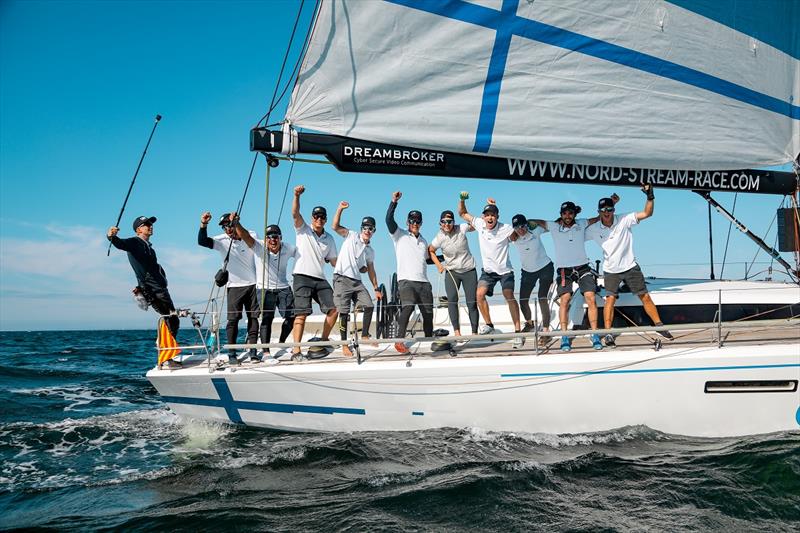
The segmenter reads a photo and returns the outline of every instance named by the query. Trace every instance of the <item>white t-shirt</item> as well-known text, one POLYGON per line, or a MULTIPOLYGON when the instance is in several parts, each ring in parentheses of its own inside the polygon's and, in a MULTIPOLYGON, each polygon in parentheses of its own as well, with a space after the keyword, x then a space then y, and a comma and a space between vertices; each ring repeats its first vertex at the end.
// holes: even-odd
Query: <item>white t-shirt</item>
POLYGON ((547 222, 548 228, 554 244, 556 259, 555 264, 556 268, 562 268, 579 266, 590 263, 584 245, 586 239, 585 232, 588 222, 586 219, 577 219, 571 227, 567 228, 556 222, 547 222))
POLYGON ((325 280, 324 267, 325 262, 335 259, 337 255, 336 245, 332 236, 323 230, 322 235, 317 235, 309 225, 304 223, 301 227, 295 227, 297 253, 293 273, 325 280))
POLYGON ((374 251, 370 245, 364 243, 359 232, 350 230, 340 250, 334 271, 334 273, 356 280, 361 280, 360 268, 365 267, 369 264, 374 263, 374 251))
MULTIPOLYGON (((267 289, 282 289, 290 287, 287 278, 287 266, 290 258, 296 258, 297 250, 295 246, 289 243, 282 242, 280 250, 277 254, 267 251, 267 289)), ((264 256, 265 247, 262 241, 256 239, 253 249, 255 257, 256 272, 257 278, 257 288, 264 289, 264 269, 262 259, 264 256)))
POLYGON ((475 269, 475 263, 474 258, 470 252, 466 234, 473 229, 467 222, 454 226, 453 230, 449 235, 440 230, 431 242, 431 247, 435 250, 441 248, 443 254, 446 262, 446 268, 451 271, 460 273, 475 269))
POLYGON ((391 236, 395 248, 397 267, 397 279, 402 280, 428 282, 427 273, 426 275, 427 265, 426 261, 429 257, 428 250, 428 243, 421 234, 417 238, 408 231, 398 228, 391 236))
MULTIPOLYGON (((256 284, 256 275, 253 250, 242 240, 238 240, 234 239, 231 246, 232 239, 226 234, 221 234, 212 237, 213 245, 213 249, 219 251, 224 261, 230 244, 230 254, 227 269, 229 273, 228 287, 244 287, 256 284)), ((249 231, 250 235, 255 239, 257 239, 255 232, 249 231)))
POLYGON ((549 231, 544 227, 540 225, 529 231, 523 236, 514 241, 520 256, 522 270, 532 273, 539 270, 551 262, 541 242, 540 236, 549 231))
POLYGON ((485 221, 480 217, 475 216, 472 221, 472 225, 478 233, 480 247, 483 266, 483 270, 487 272, 502 275, 512 272, 512 268, 508 252, 509 250, 509 237, 514 231, 512 226, 498 222, 493 229, 489 230, 486 225, 485 221))
POLYGON ((632 226, 639 223, 635 212, 622 215, 614 215, 612 227, 607 227, 600 221, 588 227, 586 234, 588 238, 592 239, 600 245, 603 250, 604 256, 603 270, 607 273, 620 273, 628 270, 636 265, 633 249, 632 226))

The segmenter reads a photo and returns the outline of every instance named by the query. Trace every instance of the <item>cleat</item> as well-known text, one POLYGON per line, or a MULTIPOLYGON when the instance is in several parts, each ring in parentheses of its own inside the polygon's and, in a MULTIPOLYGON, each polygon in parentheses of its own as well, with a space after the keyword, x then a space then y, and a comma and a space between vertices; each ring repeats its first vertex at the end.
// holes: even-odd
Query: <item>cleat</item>
POLYGON ((596 334, 592 334, 590 337, 592 344, 593 348, 596 350, 602 350, 603 346, 600 340, 600 337, 596 334))
POLYGON ((605 343, 606 347, 616 347, 615 339, 614 335, 610 334, 606 334, 603 339, 605 343))
POLYGON ((564 336, 563 335, 561 339, 561 343, 560 347, 561 351, 567 352, 571 351, 571 341, 569 337, 564 336))
POLYGON ((408 354, 409 350, 405 344, 406 343, 399 342, 394 344, 394 347, 397 352, 403 354, 408 354))

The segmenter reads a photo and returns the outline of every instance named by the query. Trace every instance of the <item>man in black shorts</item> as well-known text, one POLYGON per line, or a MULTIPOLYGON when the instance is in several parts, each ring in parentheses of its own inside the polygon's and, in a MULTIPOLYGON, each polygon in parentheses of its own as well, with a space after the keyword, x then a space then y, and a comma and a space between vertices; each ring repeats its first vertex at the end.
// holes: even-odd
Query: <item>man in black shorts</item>
MULTIPOLYGON (((643 274, 634 257, 632 227, 647 218, 651 217, 654 211, 654 193, 651 185, 647 184, 641 188, 647 197, 643 211, 630 213, 623 215, 615 215, 614 201, 610 198, 602 198, 598 203, 599 222, 589 226, 586 231, 587 238, 591 238, 602 248, 604 256, 603 270, 606 294, 604 309, 604 323, 606 328, 611 328, 613 323, 614 309, 620 284, 624 280, 632 293, 636 294, 642 302, 644 310, 656 326, 663 326, 658 311, 647 290, 643 274)), ((608 347, 615 344, 613 335, 607 334, 604 339, 608 347)), ((665 330, 658 333, 671 341, 673 337, 669 331, 665 330)))
MULTIPOLYGON (((300 213, 300 197, 306 189, 303 185, 298 185, 294 190, 292 213, 296 234, 296 244, 297 252, 293 273, 293 285, 296 308, 293 331, 294 342, 301 342, 307 316, 312 312, 311 304, 312 300, 317 302, 322 312, 326 315, 321 336, 322 340, 328 340, 330 332, 335 325, 338 313, 334 304, 332 287, 325 278, 324 263, 336 266, 337 250, 333 238, 324 228, 327 218, 327 210, 321 206, 313 207, 311 224, 307 224, 300 213)), ((294 357, 302 357, 300 347, 294 347, 294 357)), ((320 356, 320 350, 308 350, 320 356)))

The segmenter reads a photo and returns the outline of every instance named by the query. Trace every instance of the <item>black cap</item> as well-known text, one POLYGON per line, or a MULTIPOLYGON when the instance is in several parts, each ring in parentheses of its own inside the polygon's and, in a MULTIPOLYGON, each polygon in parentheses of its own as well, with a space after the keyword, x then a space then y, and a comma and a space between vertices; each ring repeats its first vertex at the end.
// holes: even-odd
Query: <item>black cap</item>
POLYGON ((450 218, 454 219, 455 217, 453 211, 449 210, 446 210, 442 212, 440 216, 440 219, 450 218))
POLYGON ((499 214, 499 210, 497 206, 494 204, 487 204, 483 209, 482 213, 485 214, 489 213, 497 216, 499 214))
POLYGON ((614 209, 614 203, 612 199, 610 198, 603 198, 599 200, 598 205, 598 210, 609 207, 614 209))
POLYGON ((362 227, 366 226, 370 226, 374 228, 376 227, 376 222, 374 218, 370 216, 367 216, 362 219, 361 224, 362 227))
POLYGON ((512 221, 512 227, 515 228, 521 227, 527 225, 527 218, 522 214, 517 214, 513 216, 512 221))
POLYGON ((266 235, 268 236, 272 234, 276 234, 282 236, 282 234, 281 230, 279 226, 272 224, 274 225, 269 225, 266 229, 266 235))
POLYGON ((408 212, 407 220, 409 221, 413 219, 415 220, 419 220, 420 224, 422 221, 422 214, 420 211, 416 210, 412 210, 408 212))
POLYGON ((157 217, 138 216, 133 222, 133 230, 135 231, 139 226, 146 225, 151 225, 157 221, 157 217))
POLYGON ((311 213, 313 217, 317 215, 321 215, 325 218, 327 218, 327 211, 325 207, 321 206, 317 206, 313 208, 311 213))
POLYGON ((573 211, 576 215, 580 213, 581 212, 581 208, 570 201, 565 201, 567 202, 562 203, 560 208, 560 212, 562 213, 569 210, 573 211))
POLYGON ((231 213, 225 213, 220 217, 219 221, 219 225, 224 227, 229 225, 231 221, 230 219, 231 213))

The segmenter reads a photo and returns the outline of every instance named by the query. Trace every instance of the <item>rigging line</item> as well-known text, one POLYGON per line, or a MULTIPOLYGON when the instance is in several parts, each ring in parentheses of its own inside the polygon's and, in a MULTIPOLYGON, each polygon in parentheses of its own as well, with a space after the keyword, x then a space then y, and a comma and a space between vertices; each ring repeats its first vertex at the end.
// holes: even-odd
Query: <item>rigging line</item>
MULTIPOLYGON (((746 280, 749 276, 749 273, 755 264, 755 260, 759 253, 763 250, 758 246, 756 252, 752 260, 746 270, 745 275, 746 280)), ((766 231, 764 233, 765 237, 771 229, 777 218, 777 210, 770 224, 766 231)), ((770 266, 772 265, 772 261, 770 261, 770 266)))
MULTIPOLYGON (((269 195, 269 188, 271 167, 268 163, 266 166, 265 189, 264 225, 262 259, 262 282, 263 287, 260 300, 260 308, 262 317, 265 304, 266 297, 269 284, 269 270, 266 263, 269 259, 269 252, 267 248, 268 209, 269 195)), ((278 249, 276 271, 280 271, 280 255, 283 244, 280 242, 281 248, 278 249)))
POLYGON ((295 162, 295 158, 289 158, 291 163, 290 164, 290 170, 286 182, 280 207, 279 216, 277 222, 278 226, 280 223, 285 204, 286 197, 291 180, 295 162))
MULTIPOLYGON (((731 233, 733 223, 732 219, 729 223, 729 227, 727 233, 726 241, 725 246, 720 273, 720 279, 724 279, 724 271, 731 233)), ((731 212, 732 216, 735 214, 735 210, 736 204, 738 197, 738 191, 734 197, 733 206, 731 212)))

